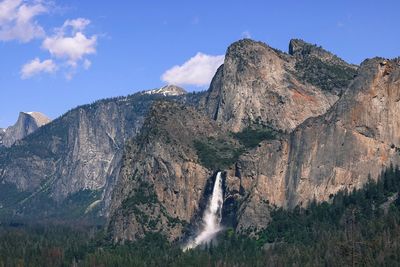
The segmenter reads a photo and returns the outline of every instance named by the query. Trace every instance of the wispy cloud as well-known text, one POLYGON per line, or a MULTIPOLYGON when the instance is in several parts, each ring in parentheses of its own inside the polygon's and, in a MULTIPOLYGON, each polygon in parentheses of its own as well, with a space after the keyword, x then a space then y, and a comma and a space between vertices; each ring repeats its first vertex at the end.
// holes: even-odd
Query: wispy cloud
POLYGON ((11 41, 15 40, 26 43, 33 39, 45 36, 45 32, 42 26, 36 21, 36 17, 44 13, 48 12, 48 6, 45 5, 43 1, 34 1, 29 4, 25 1, 19 0, 4 0, 0 2, 0 41, 11 41))
POLYGON ((87 70, 91 67, 91 63, 92 64, 90 60, 86 59, 83 61, 83 66, 85 70, 87 70))
POLYGON ((184 85, 204 86, 209 84, 215 73, 218 67, 223 64, 224 59, 224 55, 216 55, 216 56, 204 54, 199 52, 193 57, 181 65, 177 65, 169 69, 162 75, 161 79, 169 84, 184 85))
POLYGON ((40 73, 52 73, 56 71, 57 67, 53 60, 49 59, 42 61, 41 62, 39 58, 36 58, 22 66, 21 73, 21 77, 22 79, 26 79, 31 77, 40 73))
POLYGON ((243 39, 244 38, 251 39, 252 37, 251 33, 248 31, 243 31, 241 35, 243 39))
POLYGON ((70 27, 71 28, 73 32, 79 32, 85 30, 85 29, 91 22, 91 21, 85 18, 79 18, 71 20, 66 20, 60 30, 62 34, 63 33, 70 27))

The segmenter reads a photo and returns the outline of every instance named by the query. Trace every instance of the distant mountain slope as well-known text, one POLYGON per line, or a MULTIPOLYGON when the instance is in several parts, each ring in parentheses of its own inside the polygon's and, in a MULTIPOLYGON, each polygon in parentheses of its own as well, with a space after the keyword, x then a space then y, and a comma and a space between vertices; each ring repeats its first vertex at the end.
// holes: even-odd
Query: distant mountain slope
POLYGON ((12 145, 17 141, 22 139, 28 135, 32 133, 40 127, 52 121, 45 115, 39 112, 20 112, 17 122, 12 126, 5 129, 0 129, 0 146, 2 145, 6 147, 10 147, 12 145))
MULTIPOLYGON (((112 188, 113 180, 118 169, 126 140, 136 135, 140 130, 145 115, 153 102, 158 99, 177 98, 178 96, 169 96, 168 92, 161 90, 156 93, 149 94, 141 92, 130 96, 101 100, 89 105, 80 106, 40 128, 35 132, 11 147, 0 151, 0 184, 15 185, 17 190, 25 196, 22 200, 16 196, 17 203, 22 201, 22 205, 14 205, 18 209, 35 202, 39 206, 41 201, 37 202, 33 199, 43 198, 49 202, 54 201, 61 202, 70 195, 79 193, 83 190, 100 192, 93 201, 104 200, 100 205, 106 205, 112 188), (25 197, 28 191, 28 198, 25 197)), ((30 209, 26 207, 22 213, 29 213, 30 209)), ((185 99, 183 91, 180 98, 185 99)), ((36 215, 41 216, 41 210, 36 215)))

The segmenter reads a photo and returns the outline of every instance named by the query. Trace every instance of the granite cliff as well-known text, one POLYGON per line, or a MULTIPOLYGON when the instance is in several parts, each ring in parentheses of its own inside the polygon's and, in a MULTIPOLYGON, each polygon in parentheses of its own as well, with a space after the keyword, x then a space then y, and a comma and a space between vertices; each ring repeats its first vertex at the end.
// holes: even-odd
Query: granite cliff
POLYGON ((350 65, 322 49, 303 42, 292 40, 290 44, 290 55, 272 48, 260 42, 244 39, 233 44, 228 48, 224 63, 218 70, 212 82, 203 107, 212 119, 223 122, 236 132, 257 121, 271 126, 275 128, 290 132, 307 118, 320 115, 326 112, 338 98, 337 90, 341 90, 353 77, 356 67, 350 65), (298 65, 313 65, 316 61, 320 62, 319 70, 323 68, 332 69, 348 74, 343 77, 336 77, 347 82, 337 83, 337 88, 330 90, 325 90, 319 84, 327 84, 326 80, 335 80, 335 78, 327 77, 330 71, 311 73, 298 65), (305 72, 310 76, 303 77, 305 72))
MULTIPOLYGON (((354 188, 360 188, 370 179, 377 179, 382 171, 391 165, 399 165, 399 130, 396 117, 399 111, 399 78, 400 68, 397 60, 387 60, 379 57, 363 62, 356 77, 340 99, 326 114, 307 120, 286 137, 281 139, 262 143, 251 154, 242 156, 237 163, 236 168, 228 171, 230 177, 240 177, 240 185, 245 187, 247 193, 246 204, 242 203, 239 224, 241 228, 262 228, 268 220, 267 212, 261 212, 259 203, 266 203, 291 208, 297 205, 305 205, 314 199, 318 201, 329 201, 330 196, 341 190, 350 191, 354 188)), ((269 209, 265 206, 264 211, 269 209)))

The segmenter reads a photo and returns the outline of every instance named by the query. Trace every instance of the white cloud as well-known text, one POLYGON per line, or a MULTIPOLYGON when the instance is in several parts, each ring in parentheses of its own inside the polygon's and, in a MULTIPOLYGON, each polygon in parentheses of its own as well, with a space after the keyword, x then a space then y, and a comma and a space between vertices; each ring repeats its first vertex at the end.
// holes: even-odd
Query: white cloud
POLYGON ((86 59, 85 59, 83 63, 83 66, 85 70, 87 70, 91 67, 91 63, 92 64, 90 60, 86 59))
POLYGON ((57 67, 56 65, 51 59, 45 60, 41 62, 39 58, 36 58, 31 61, 27 63, 22 67, 21 72, 21 77, 22 79, 26 79, 31 77, 40 73, 52 73, 56 71, 57 67))
POLYGON ((91 21, 85 18, 69 19, 64 22, 60 28, 54 28, 53 35, 47 35, 44 29, 37 21, 38 16, 51 11, 52 0, 0 0, 0 41, 9 41, 16 40, 25 43, 37 38, 43 39, 41 47, 50 53, 51 59, 42 62, 37 58, 21 67, 21 78, 25 79, 42 72, 53 72, 58 68, 64 69, 68 77, 72 77, 80 65, 84 69, 89 69, 92 63, 85 57, 96 53, 97 35, 88 35, 84 32, 91 21))
POLYGON ((218 67, 223 64, 224 59, 224 55, 219 55, 215 56, 204 54, 199 52, 195 56, 191 58, 183 64, 175 66, 168 70, 162 75, 161 79, 169 84, 184 85, 190 85, 201 86, 208 85, 213 77, 218 67))
POLYGON ((241 34, 243 38, 250 39, 252 38, 251 33, 248 31, 243 31, 245 32, 241 32, 243 33, 241 34))
POLYGON ((72 27, 73 31, 77 32, 78 31, 82 31, 90 24, 90 20, 83 18, 77 18, 79 19, 70 20, 66 20, 63 25, 62 29, 64 30, 68 28, 69 26, 72 27))
POLYGON ((70 69, 67 71, 66 75, 67 79, 72 79, 74 73, 77 67, 81 64, 85 70, 90 69, 91 63, 86 57, 87 56, 96 53, 97 35, 87 36, 84 32, 85 29, 90 23, 89 19, 79 18, 72 20, 66 20, 61 28, 57 28, 54 35, 46 37, 43 41, 42 48, 47 50, 52 56, 58 60, 64 61, 70 69))
POLYGON ((4 0, 0 2, 0 41, 8 41, 17 40, 23 42, 28 42, 33 39, 43 37, 45 34, 44 29, 35 21, 35 17, 48 11, 48 8, 44 5, 42 1, 32 1, 31 4, 27 4, 26 1, 18 0, 4 0))
POLYGON ((52 56, 59 58, 66 58, 71 65, 74 65, 86 55, 96 53, 97 36, 93 36, 89 38, 85 36, 82 32, 78 32, 73 36, 69 37, 63 36, 59 36, 47 37, 43 42, 42 47, 48 50, 52 56))

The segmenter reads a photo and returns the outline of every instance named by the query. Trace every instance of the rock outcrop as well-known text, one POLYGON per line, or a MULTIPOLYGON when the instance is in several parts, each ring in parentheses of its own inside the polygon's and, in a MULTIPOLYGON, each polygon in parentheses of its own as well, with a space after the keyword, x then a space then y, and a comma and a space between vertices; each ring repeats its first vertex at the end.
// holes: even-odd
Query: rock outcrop
MULTIPOLYGON (((334 104, 338 97, 335 92, 323 89, 316 84, 309 83, 307 79, 301 79, 300 73, 296 67, 303 57, 297 55, 302 55, 303 47, 306 51, 306 45, 298 45, 292 49, 293 55, 286 54, 270 47, 260 42, 244 39, 233 44, 228 48, 224 63, 218 70, 212 82, 207 96, 204 102, 204 108, 211 118, 229 125, 232 131, 237 132, 255 122, 266 124, 278 129, 289 132, 308 118, 323 114, 334 104)), ((331 65, 344 72, 348 69, 354 69, 347 64, 332 55, 331 65)), ((319 48, 319 53, 312 53, 312 57, 325 62, 326 54, 331 54, 319 48)))
POLYGON ((357 66, 348 63, 339 58, 335 55, 315 45, 310 44, 298 39, 292 39, 289 44, 289 54, 295 58, 295 65, 294 63, 295 74, 301 81, 309 83, 333 94, 341 95, 348 86, 357 72, 357 66))
POLYGON ((0 129, 0 146, 2 145, 6 147, 9 147, 15 143, 15 142, 24 138, 35 131, 40 127, 50 122, 51 121, 48 117, 43 114, 39 112, 20 112, 17 122, 12 126, 5 129, 0 129))

